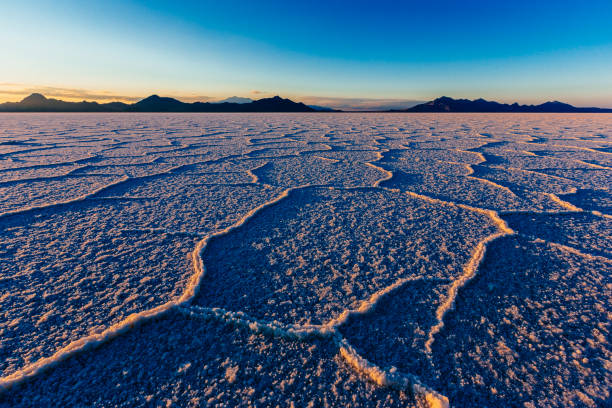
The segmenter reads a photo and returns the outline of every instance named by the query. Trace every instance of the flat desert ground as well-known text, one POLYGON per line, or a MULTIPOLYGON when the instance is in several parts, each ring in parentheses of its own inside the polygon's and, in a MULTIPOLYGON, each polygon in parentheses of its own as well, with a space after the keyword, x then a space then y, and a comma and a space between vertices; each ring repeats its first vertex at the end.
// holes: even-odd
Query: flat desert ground
POLYGON ((311 114, 0 114, 0 407, 212 407, 241 406, 268 407, 603 407, 612 405, 612 190, 612 114, 311 114))

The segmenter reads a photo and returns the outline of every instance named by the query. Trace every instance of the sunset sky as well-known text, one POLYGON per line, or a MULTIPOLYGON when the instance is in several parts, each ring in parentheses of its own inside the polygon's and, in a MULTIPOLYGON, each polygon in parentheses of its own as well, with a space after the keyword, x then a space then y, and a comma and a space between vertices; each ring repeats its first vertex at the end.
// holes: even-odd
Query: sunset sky
POLYGON ((124 1, 22 0, 2 4, 0 84, 0 102, 20 100, 32 91, 67 100, 134 101, 153 93, 177 97, 187 101, 220 99, 234 95, 256 99, 277 94, 308 103, 339 107, 370 107, 409 104, 442 96, 492 99, 505 102, 538 103, 555 99, 581 106, 612 107, 612 1, 444 1, 300 1, 124 1))

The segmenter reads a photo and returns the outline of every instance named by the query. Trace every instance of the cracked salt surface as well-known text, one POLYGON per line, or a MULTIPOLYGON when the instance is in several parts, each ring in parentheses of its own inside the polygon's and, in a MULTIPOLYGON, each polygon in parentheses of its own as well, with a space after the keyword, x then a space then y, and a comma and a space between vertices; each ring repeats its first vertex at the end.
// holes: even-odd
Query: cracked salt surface
POLYGON ((202 256, 207 276, 194 302, 200 305, 242 311, 260 319, 281 321, 288 324, 322 324, 337 317, 343 310, 357 308, 361 301, 399 280, 409 278, 451 280, 461 274, 462 265, 468 261, 472 250, 480 240, 496 231, 496 227, 486 216, 453 206, 427 202, 405 194, 372 188, 350 190, 305 188, 290 192, 287 198, 261 211, 245 225, 209 242, 202 256))
POLYGON ((612 117, 608 115, 144 114, 6 114, 0 124, 0 406, 451 406, 606 406, 612 387, 610 334, 612 283, 610 176, 612 117))

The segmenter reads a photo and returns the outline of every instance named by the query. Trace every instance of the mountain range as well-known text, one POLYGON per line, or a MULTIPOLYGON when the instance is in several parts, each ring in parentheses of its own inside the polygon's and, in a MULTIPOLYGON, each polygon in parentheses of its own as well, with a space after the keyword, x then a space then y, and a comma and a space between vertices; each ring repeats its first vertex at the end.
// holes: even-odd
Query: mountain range
POLYGON ((271 98, 266 98, 248 102, 244 100, 240 100, 231 102, 224 101, 216 102, 203 102, 185 103, 173 98, 153 95, 132 104, 127 104, 120 102, 101 103, 84 101, 80 102, 69 102, 45 97, 37 92, 18 102, 9 102, 0 104, 0 111, 9 112, 316 112, 317 110, 302 103, 296 102, 276 96, 271 98))
MULTIPOLYGON (((48 98, 38 93, 34 93, 19 102, 8 102, 0 104, 0 112, 341 112, 331 108, 313 105, 307 105, 277 96, 255 100, 238 97, 233 97, 217 102, 202 102, 186 103, 173 98, 152 95, 135 103, 129 104, 119 102, 101 103, 84 101, 80 102, 68 102, 56 99, 48 98)), ((564 103, 556 101, 535 105, 506 104, 480 99, 473 100, 463 99, 455 99, 443 96, 432 101, 420 104, 407 109, 399 110, 389 110, 384 112, 432 112, 436 113, 451 112, 479 112, 514 113, 612 113, 612 109, 607 109, 591 107, 577 107, 564 103)))
POLYGON ((603 113, 612 113, 612 109, 607 109, 592 107, 575 107, 571 105, 557 101, 547 102, 537 105, 519 105, 518 103, 506 104, 480 99, 473 100, 463 99, 455 99, 443 96, 432 101, 417 105, 407 109, 395 112, 474 112, 511 113, 603 113))

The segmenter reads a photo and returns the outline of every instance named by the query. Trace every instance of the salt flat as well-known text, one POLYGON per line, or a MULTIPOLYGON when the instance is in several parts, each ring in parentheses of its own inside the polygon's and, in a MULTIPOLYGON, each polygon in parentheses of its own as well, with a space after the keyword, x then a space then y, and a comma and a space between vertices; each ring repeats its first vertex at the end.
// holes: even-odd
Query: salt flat
POLYGON ((612 308, 612 114, 318 114, 2 114, 0 120, 0 406, 418 406, 599 407, 612 405, 612 351, 610 329, 612 308))

